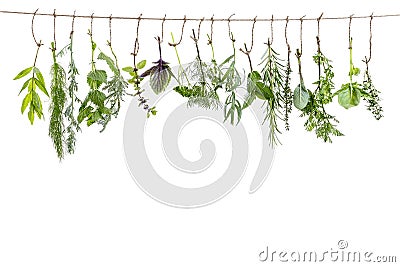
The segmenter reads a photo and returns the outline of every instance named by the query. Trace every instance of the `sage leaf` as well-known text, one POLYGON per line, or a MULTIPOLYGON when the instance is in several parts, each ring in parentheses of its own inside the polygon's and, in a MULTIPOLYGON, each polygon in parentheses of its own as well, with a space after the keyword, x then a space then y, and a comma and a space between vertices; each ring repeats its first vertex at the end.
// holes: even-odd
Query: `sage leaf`
POLYGON ((293 103, 296 108, 300 110, 304 109, 307 105, 309 101, 309 97, 310 99, 309 93, 303 84, 299 84, 295 89, 293 93, 293 103))

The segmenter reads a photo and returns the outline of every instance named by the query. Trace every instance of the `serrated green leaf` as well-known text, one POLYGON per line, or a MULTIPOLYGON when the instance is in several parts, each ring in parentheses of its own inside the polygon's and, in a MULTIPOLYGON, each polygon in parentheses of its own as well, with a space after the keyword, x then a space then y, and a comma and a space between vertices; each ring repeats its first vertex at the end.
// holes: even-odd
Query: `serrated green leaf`
POLYGON ((309 93, 305 87, 301 84, 299 84, 295 89, 293 93, 293 103, 296 108, 300 110, 304 109, 307 105, 309 101, 310 96, 309 93))
POLYGON ((25 69, 18 73, 14 79, 12 80, 17 80, 24 77, 30 73, 33 68, 34 67, 29 67, 25 69))
POLYGON ((26 109, 29 103, 30 104, 32 100, 32 94, 30 93, 28 93, 25 97, 22 102, 21 109, 21 113, 23 114, 26 109))
POLYGON ((102 85, 100 84, 106 83, 107 79, 107 73, 103 70, 96 70, 89 72, 89 74, 87 76, 87 82, 89 85, 91 89, 97 89, 102 85))

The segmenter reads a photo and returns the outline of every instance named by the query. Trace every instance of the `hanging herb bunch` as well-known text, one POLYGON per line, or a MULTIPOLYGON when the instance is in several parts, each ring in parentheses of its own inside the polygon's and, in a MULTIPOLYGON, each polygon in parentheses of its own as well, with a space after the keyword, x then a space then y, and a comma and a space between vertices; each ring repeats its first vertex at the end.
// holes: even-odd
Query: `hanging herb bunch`
POLYGON ((87 126, 91 126, 92 124, 97 123, 101 124, 105 121, 107 116, 111 115, 111 110, 105 106, 105 102, 107 98, 106 94, 102 90, 102 85, 107 83, 107 74, 105 70, 100 70, 96 68, 95 53, 97 46, 93 39, 93 18, 92 16, 91 27, 88 32, 90 38, 91 48, 91 70, 87 76, 87 82, 90 89, 87 95, 83 101, 79 109, 78 122, 81 123, 86 119, 87 126))
POLYGON ((53 64, 51 68, 51 101, 49 110, 50 114, 49 135, 53 141, 53 144, 56 150, 57 155, 60 160, 64 158, 65 130, 64 121, 64 117, 63 115, 65 110, 66 96, 66 73, 63 67, 57 61, 56 49, 55 26, 55 20, 56 16, 54 14, 54 40, 51 44, 51 48, 53 61, 53 64))
POLYGON ((363 85, 363 91, 367 94, 363 95, 365 100, 367 101, 367 109, 372 113, 376 120, 382 119, 383 115, 383 109, 380 104, 380 91, 377 90, 374 85, 369 71, 369 62, 371 61, 372 55, 372 23, 373 15, 371 15, 370 18, 370 27, 369 50, 369 58, 365 57, 364 61, 366 69, 365 69, 363 85))
POLYGON ((75 152, 76 140, 76 135, 78 131, 81 131, 79 124, 75 115, 76 108, 75 104, 80 104, 81 102, 77 95, 78 89, 77 77, 79 74, 74 58, 74 29, 75 15, 72 21, 72 27, 70 35, 70 42, 65 48, 60 51, 59 55, 62 56, 67 54, 69 55, 68 76, 67 95, 68 99, 67 102, 69 103, 65 110, 64 115, 69 123, 66 128, 66 132, 67 136, 66 143, 67 149, 69 154, 73 154, 75 152))
POLYGON ((34 22, 35 16, 38 10, 36 10, 32 18, 32 36, 37 47, 35 56, 33 66, 24 69, 17 74, 14 80, 18 80, 28 75, 31 75, 24 83, 19 93, 19 95, 25 90, 27 90, 27 93, 22 101, 21 110, 22 115, 28 106, 29 104, 28 119, 33 126, 35 115, 40 119, 44 118, 43 111, 42 102, 38 93, 36 89, 38 89, 44 93, 45 95, 49 97, 49 93, 47 91, 44 78, 40 70, 36 65, 38 57, 39 51, 42 45, 41 41, 38 42, 34 34, 34 22))
MULTIPOLYGON (((353 61, 353 39, 351 36, 351 28, 352 16, 350 16, 349 23, 349 58, 350 64, 349 77, 350 81, 347 83, 342 85, 340 90, 339 90, 333 95, 338 96, 338 101, 340 105, 347 109, 357 106, 360 102, 361 98, 367 102, 367 107, 373 114, 376 119, 380 119, 382 116, 382 109, 379 103, 380 99, 379 92, 375 87, 372 82, 369 72, 368 64, 371 58, 365 60, 366 66, 365 79, 362 84, 352 79, 360 74, 360 69, 354 66, 353 61)), ((372 31, 371 29, 372 17, 371 15, 370 30, 370 56, 371 54, 371 47, 372 31)))
POLYGON ((372 49, 372 23, 373 15, 370 16, 369 56, 364 59, 365 67, 364 78, 361 82, 357 80, 361 70, 353 64, 353 39, 351 35, 352 16, 349 17, 349 81, 341 85, 340 89, 335 91, 334 74, 332 62, 321 50, 320 25, 322 14, 318 19, 317 50, 313 58, 318 70, 318 79, 313 83, 315 90, 308 89, 302 73, 303 33, 303 16, 300 20, 300 47, 295 53, 298 65, 299 84, 291 91, 291 50, 287 34, 289 18, 286 16, 285 37, 287 49, 287 57, 284 61, 273 45, 274 35, 273 28, 274 16, 270 19, 271 35, 267 42, 265 51, 258 66, 259 70, 254 68, 250 57, 254 44, 254 29, 257 17, 253 19, 250 48, 244 42, 244 47, 239 49, 247 57, 249 64, 249 72, 246 76, 245 84, 247 93, 242 104, 238 91, 243 82, 237 67, 236 41, 231 30, 231 15, 227 20, 229 37, 232 47, 232 53, 220 64, 216 61, 213 40, 213 29, 214 17, 210 18, 211 32, 207 36, 212 58, 208 64, 201 55, 199 43, 201 26, 204 19, 199 20, 197 35, 193 28, 191 36, 195 51, 195 58, 184 68, 178 52, 178 46, 182 42, 186 17, 183 20, 182 30, 178 43, 171 32, 172 42, 168 44, 175 50, 179 67, 175 74, 171 68, 169 63, 163 59, 162 48, 164 37, 164 25, 166 17, 162 20, 162 34, 155 38, 158 46, 158 60, 145 70, 146 60, 136 61, 139 50, 139 27, 142 16, 137 18, 136 36, 133 54, 133 65, 120 69, 118 60, 112 44, 112 16, 109 17, 109 39, 107 43, 110 55, 100 50, 93 38, 93 13, 88 34, 90 41, 91 68, 86 77, 89 90, 82 102, 78 97, 78 81, 79 72, 74 59, 74 29, 75 13, 73 17, 69 43, 61 50, 57 52, 56 33, 56 15, 54 10, 54 37, 50 47, 52 58, 50 73, 50 95, 43 76, 37 65, 38 54, 42 43, 37 41, 34 34, 33 27, 36 10, 32 19, 32 35, 37 47, 33 66, 24 69, 17 74, 14 80, 18 80, 28 76, 19 93, 26 92, 21 107, 21 114, 29 107, 28 118, 32 125, 36 116, 40 119, 44 118, 42 102, 38 90, 49 97, 49 134, 59 159, 63 159, 66 153, 72 154, 75 150, 77 133, 81 131, 80 124, 85 121, 88 127, 96 123, 102 127, 100 132, 104 131, 112 119, 119 115, 122 103, 128 94, 137 99, 138 106, 146 112, 147 117, 157 114, 156 107, 149 104, 149 99, 144 96, 145 92, 142 83, 148 78, 151 89, 157 95, 166 91, 174 78, 178 84, 172 89, 187 100, 187 106, 218 110, 223 107, 224 120, 236 126, 240 121, 244 110, 252 105, 253 101, 263 101, 264 123, 268 123, 269 129, 268 137, 271 148, 279 144, 280 122, 289 130, 289 116, 294 105, 305 120, 304 126, 306 130, 315 132, 316 137, 331 143, 334 136, 344 136, 337 128, 338 119, 327 111, 328 105, 333 105, 333 99, 337 96, 339 105, 347 109, 358 106, 361 100, 365 100, 367 108, 378 121, 383 117, 380 93, 375 87, 371 77, 370 68, 372 49), (68 69, 64 69, 58 60, 66 54, 69 59, 68 69), (221 103, 220 94, 226 95, 225 101, 221 103), (127 91, 130 83, 133 87, 133 93, 127 91), (106 69, 98 68, 97 64, 104 64, 106 69), (124 73, 129 74, 129 79, 124 78, 124 73))
MULTIPOLYGON (((141 95, 146 91, 140 87, 143 80, 145 78, 138 74, 138 71, 144 68, 146 64, 146 60, 143 60, 136 64, 136 60, 139 50, 139 34, 140 18, 137 24, 136 33, 136 37, 134 47, 134 51, 130 54, 133 55, 133 62, 134 63, 133 67, 129 66, 122 69, 124 71, 128 73, 132 77, 128 81, 128 83, 133 85, 135 90, 134 96, 138 98, 138 106, 143 108, 147 113, 148 119, 152 115, 156 115, 157 111, 155 107, 150 107, 148 103, 148 99, 141 95)), ((140 14, 139 18, 142 16, 140 14)))
POLYGON ((296 88, 295 92, 296 98, 296 105, 302 112, 301 117, 306 117, 307 119, 305 125, 304 125, 307 131, 315 131, 317 138, 321 138, 325 142, 332 142, 331 136, 342 136, 343 134, 337 129, 335 124, 340 122, 334 116, 327 113, 324 106, 332 102, 334 86, 333 80, 334 76, 333 68, 330 61, 321 51, 320 42, 319 26, 322 15, 318 18, 318 34, 316 38, 317 40, 317 53, 313 57, 314 62, 318 65, 318 80, 314 83, 317 87, 314 92, 304 90, 300 87, 304 87, 304 83, 302 79, 300 58, 302 53, 298 51, 295 53, 299 60, 299 68, 300 78, 302 86, 296 88))
POLYGON ((179 67, 177 77, 178 86, 173 89, 184 97, 188 98, 188 107, 192 107, 197 106, 206 109, 218 109, 222 106, 220 102, 217 90, 222 88, 222 65, 218 65, 214 57, 212 41, 210 42, 212 51, 212 60, 211 64, 208 64, 201 59, 198 41, 199 41, 201 21, 200 20, 197 37, 193 28, 192 32, 193 34, 191 37, 195 44, 196 54, 195 60, 190 63, 186 69, 182 66, 177 47, 181 43, 182 35, 179 42, 175 43, 174 36, 171 32, 172 42, 170 45, 174 47, 178 59, 179 67))

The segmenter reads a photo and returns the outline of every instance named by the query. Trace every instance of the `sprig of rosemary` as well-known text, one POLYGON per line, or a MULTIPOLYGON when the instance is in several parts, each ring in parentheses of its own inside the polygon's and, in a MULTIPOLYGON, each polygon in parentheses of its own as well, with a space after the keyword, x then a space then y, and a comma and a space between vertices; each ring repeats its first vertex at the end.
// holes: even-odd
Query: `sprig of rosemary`
POLYGON ((268 120, 270 129, 269 140, 271 147, 273 147, 280 143, 278 136, 281 133, 278 127, 277 119, 281 119, 281 112, 284 102, 284 92, 285 72, 283 60, 279 59, 279 54, 273 49, 270 41, 268 39, 267 45, 267 49, 262 58, 260 65, 264 64, 261 74, 263 86, 260 83, 258 87, 264 95, 266 105, 264 122, 268 120))
POLYGON ((65 153, 64 149, 65 139, 64 132, 65 134, 65 128, 63 119, 64 109, 66 101, 66 73, 62 66, 57 62, 56 53, 55 43, 52 41, 51 46, 53 60, 53 64, 51 68, 51 101, 49 109, 50 114, 49 135, 53 141, 53 145, 56 150, 58 158, 61 160, 64 158, 65 153))
POLYGON ((21 113, 23 114, 29 104, 28 118, 32 126, 34 122, 35 113, 39 119, 44 118, 43 111, 42 103, 39 95, 36 91, 37 87, 41 91, 47 96, 49 97, 49 93, 48 93, 46 88, 45 81, 41 72, 36 66, 39 50, 41 45, 40 43, 37 47, 36 53, 33 66, 27 68, 19 72, 13 80, 17 80, 22 78, 30 74, 33 75, 25 81, 18 95, 20 95, 26 88, 28 91, 22 102, 21 109, 21 113))

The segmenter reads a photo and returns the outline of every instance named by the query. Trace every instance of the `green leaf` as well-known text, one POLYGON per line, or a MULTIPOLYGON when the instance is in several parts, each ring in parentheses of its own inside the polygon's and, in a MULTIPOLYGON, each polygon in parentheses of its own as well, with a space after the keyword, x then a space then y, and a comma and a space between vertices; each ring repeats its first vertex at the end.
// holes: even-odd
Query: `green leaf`
POLYGON ((30 73, 33 68, 34 67, 31 67, 27 68, 18 73, 17 76, 12 80, 17 80, 24 77, 30 73))
POLYGON ((98 90, 94 90, 89 93, 89 99, 95 104, 100 107, 104 106, 104 102, 106 98, 106 95, 102 92, 98 90))
POLYGON ((29 79, 28 87, 28 91, 30 92, 35 90, 36 88, 36 83, 35 83, 33 78, 29 79))
POLYGON ((128 66, 123 68, 122 69, 122 70, 129 73, 134 72, 134 68, 130 66, 128 66))
POLYGON ((341 91, 338 95, 338 101, 340 105, 347 109, 357 106, 359 104, 361 95, 360 90, 357 88, 349 87, 341 91))
POLYGON ((40 90, 47 96, 49 97, 49 95, 46 89, 44 84, 38 79, 35 78, 35 83, 40 90))
POLYGON ((231 60, 233 60, 231 59, 235 56, 233 55, 230 56, 223 61, 219 66, 220 67, 221 67, 227 63, 231 60))
POLYGON ((87 77, 87 82, 89 85, 91 89, 96 89, 100 87, 102 83, 106 83, 107 79, 107 73, 103 70, 96 70, 89 72, 89 73, 87 77))
POLYGON ((28 85, 31 81, 31 79, 27 79, 29 80, 26 80, 21 89, 18 95, 20 95, 28 86, 28 85))
POLYGON ((32 126, 34 122, 34 110, 33 105, 30 105, 30 108, 28 114, 29 122, 30 120, 31 124, 32 126))
POLYGON ((40 113, 42 113, 42 103, 38 94, 34 91, 32 91, 32 100, 33 100, 32 102, 35 108, 35 110, 39 112, 40 113))
POLYGON ((294 106, 300 110, 304 109, 307 105, 309 101, 310 96, 309 93, 303 84, 299 84, 295 89, 293 95, 293 102, 294 106))
POLYGON ((146 65, 146 60, 144 60, 140 61, 137 65, 137 69, 143 69, 146 65))
POLYGON ((22 102, 21 109, 21 113, 23 114, 27 107, 30 102, 31 104, 32 98, 32 94, 30 93, 28 93, 25 97, 22 102))
POLYGON ((102 52, 98 55, 98 59, 101 60, 105 60, 108 65, 110 69, 115 75, 119 75, 119 71, 116 66, 114 62, 110 57, 106 55, 102 52))
POLYGON ((43 85, 44 89, 46 87, 45 85, 45 81, 42 74, 38 68, 36 66, 34 69, 34 73, 35 73, 38 79, 43 85))

